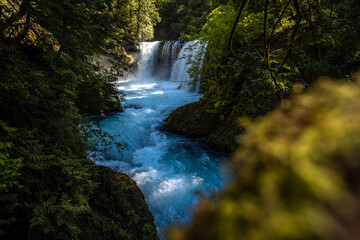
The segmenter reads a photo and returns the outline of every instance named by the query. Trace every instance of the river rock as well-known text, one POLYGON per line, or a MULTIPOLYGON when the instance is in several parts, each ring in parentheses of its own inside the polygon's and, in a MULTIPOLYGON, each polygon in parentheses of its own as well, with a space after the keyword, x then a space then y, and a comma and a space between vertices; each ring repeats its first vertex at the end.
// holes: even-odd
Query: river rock
POLYGON ((181 134, 190 137, 194 138, 203 137, 208 135, 215 129, 219 122, 219 117, 210 112, 206 111, 208 108, 208 104, 204 101, 198 101, 200 102, 191 103, 183 106, 177 109, 171 113, 169 117, 165 120, 165 124, 163 129, 167 131, 181 134))
POLYGON ((205 95, 200 101, 182 106, 171 113, 169 117, 165 120, 165 124, 162 126, 162 130, 179 134, 201 141, 221 151, 230 152, 237 147, 236 136, 242 133, 243 129, 237 122, 239 118, 239 113, 235 111, 238 107, 234 106, 227 111, 214 111, 214 103, 211 97, 205 95))
POLYGON ((76 101, 76 104, 80 112, 81 113, 87 115, 101 115, 105 117, 108 114, 116 112, 123 112, 123 108, 122 107, 119 99, 116 93, 110 95, 106 98, 104 102, 98 100, 100 99, 96 97, 93 96, 95 95, 96 96, 96 94, 92 95, 88 93, 84 93, 80 95, 76 101))
POLYGON ((79 239, 84 240, 99 240, 110 239, 114 240, 121 239, 148 239, 146 240, 158 239, 153 217, 145 201, 144 196, 138 187, 135 181, 125 174, 114 171, 108 167, 96 166, 94 177, 95 182, 99 184, 96 189, 90 197, 89 203, 92 211, 84 217, 81 228, 82 232, 79 239))
POLYGON ((124 111, 122 107, 118 97, 117 94, 113 94, 115 95, 112 95, 107 99, 105 103, 106 109, 104 113, 118 112, 122 112, 124 111))

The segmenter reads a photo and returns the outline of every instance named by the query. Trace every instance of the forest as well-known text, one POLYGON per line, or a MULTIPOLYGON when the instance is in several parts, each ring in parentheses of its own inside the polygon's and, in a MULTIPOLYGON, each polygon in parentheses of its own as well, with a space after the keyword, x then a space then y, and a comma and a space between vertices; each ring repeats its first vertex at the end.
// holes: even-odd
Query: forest
MULTIPOLYGON (((359 237, 360 191, 360 109, 357 101, 360 96, 360 7, 358 0, 82 0, 0 0, 0 239, 7 239, 216 239, 355 239, 359 237), (132 141, 126 141, 110 131, 95 126, 91 119, 113 119, 114 112, 130 123, 134 120, 125 113, 141 109, 141 102, 131 105, 131 94, 116 84, 136 71, 150 73, 140 65, 145 53, 141 46, 163 46, 162 55, 167 43, 178 48, 170 53, 173 67, 183 51, 191 53, 185 60, 190 67, 187 71, 191 85, 200 85, 201 89, 192 101, 184 101, 154 123, 156 136, 167 137, 166 142, 171 142, 174 136, 185 136, 190 139, 186 154, 197 144, 231 156, 223 160, 229 169, 229 180, 217 192, 200 198, 186 223, 168 226, 165 234, 159 234, 158 218, 147 194, 139 178, 141 174, 102 167, 89 156, 89 152, 120 152, 122 159, 132 150, 135 157, 148 157, 132 149, 132 141)), ((169 97, 155 105, 171 102, 177 95, 173 91, 169 97)), ((162 161, 178 150, 167 147, 162 161)), ((135 129, 123 129, 134 132, 130 139, 148 138, 138 135, 135 129)), ((159 164, 150 161, 151 171, 159 164)), ((145 115, 146 120, 153 121, 153 115, 145 115)), ((161 54, 158 65, 164 61, 161 54)), ((165 180, 168 188, 172 181, 165 180)))

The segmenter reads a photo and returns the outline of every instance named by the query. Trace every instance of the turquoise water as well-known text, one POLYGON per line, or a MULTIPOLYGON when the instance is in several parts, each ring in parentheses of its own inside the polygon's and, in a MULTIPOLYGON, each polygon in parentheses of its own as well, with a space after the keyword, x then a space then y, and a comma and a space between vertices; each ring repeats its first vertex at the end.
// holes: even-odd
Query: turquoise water
POLYGON ((169 225, 188 221, 190 216, 190 209, 195 208, 199 198, 199 193, 208 194, 221 188, 224 181, 223 173, 219 159, 219 154, 213 154, 199 144, 185 137, 158 130, 165 118, 175 109, 185 104, 197 101, 201 98, 201 94, 189 92, 185 89, 179 89, 179 82, 169 81, 157 78, 150 74, 151 62, 158 43, 153 41, 152 43, 141 43, 141 59, 138 73, 118 83, 117 87, 125 93, 126 102, 124 104, 125 111, 96 122, 93 124, 114 135, 119 135, 118 140, 128 144, 128 149, 121 154, 115 151, 104 153, 94 152, 89 155, 98 164, 110 167, 115 170, 126 173, 135 180, 143 193, 155 220, 159 233, 159 238, 164 239, 163 230, 169 225))

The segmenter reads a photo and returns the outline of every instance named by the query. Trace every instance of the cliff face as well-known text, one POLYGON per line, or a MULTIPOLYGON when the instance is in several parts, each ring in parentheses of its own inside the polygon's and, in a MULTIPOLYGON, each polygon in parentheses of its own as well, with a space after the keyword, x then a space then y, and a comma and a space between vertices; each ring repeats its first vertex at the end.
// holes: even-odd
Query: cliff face
POLYGON ((146 240, 158 239, 153 217, 149 210, 142 193, 135 183, 131 178, 124 174, 114 171, 109 168, 98 165, 95 169, 94 181, 100 184, 91 196, 89 202, 92 212, 87 214, 84 217, 82 225, 82 233, 79 239, 86 240, 97 240, 110 239, 114 240, 121 239, 148 239, 146 240))

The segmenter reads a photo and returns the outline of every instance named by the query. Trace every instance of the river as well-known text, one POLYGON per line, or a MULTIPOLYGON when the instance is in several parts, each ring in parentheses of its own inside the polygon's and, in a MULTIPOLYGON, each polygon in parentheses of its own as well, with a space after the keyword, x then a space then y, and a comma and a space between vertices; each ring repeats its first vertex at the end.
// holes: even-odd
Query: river
POLYGON ((199 92, 199 85, 188 85, 190 78, 186 72, 189 66, 183 58, 188 54, 200 52, 203 47, 199 43, 195 49, 189 50, 188 46, 197 42, 190 42, 186 43, 177 41, 161 43, 157 42, 144 42, 139 45, 141 50, 138 71, 117 83, 117 88, 125 93, 124 112, 106 118, 100 121, 94 122, 94 125, 114 135, 119 135, 118 140, 127 143, 128 149, 121 153, 114 151, 103 153, 91 152, 90 156, 98 164, 110 167, 115 170, 126 173, 135 180, 143 193, 155 220, 160 239, 164 239, 164 231, 167 226, 188 221, 191 215, 190 210, 196 207, 200 194, 208 194, 222 188, 224 181, 224 175, 220 162, 221 153, 214 153, 197 142, 182 136, 158 130, 168 115, 177 108, 188 103, 198 101, 202 96, 199 92))

